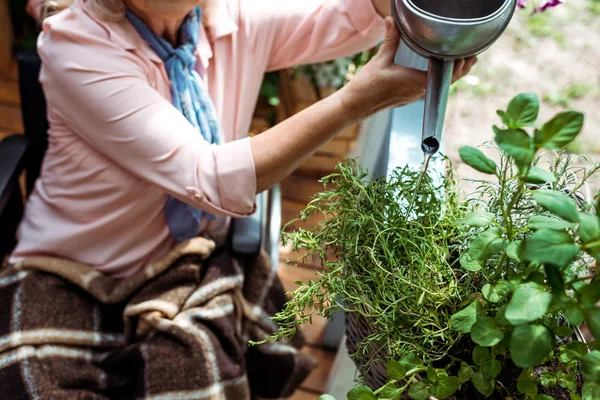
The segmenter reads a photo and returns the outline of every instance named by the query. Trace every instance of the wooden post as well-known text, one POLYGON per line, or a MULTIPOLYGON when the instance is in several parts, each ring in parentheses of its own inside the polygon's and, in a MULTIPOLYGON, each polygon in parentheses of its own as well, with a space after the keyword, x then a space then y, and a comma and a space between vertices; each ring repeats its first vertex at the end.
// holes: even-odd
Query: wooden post
POLYGON ((0 0, 0 74, 7 74, 12 65, 13 53, 12 55, 13 37, 13 33, 9 7, 9 0, 0 0))

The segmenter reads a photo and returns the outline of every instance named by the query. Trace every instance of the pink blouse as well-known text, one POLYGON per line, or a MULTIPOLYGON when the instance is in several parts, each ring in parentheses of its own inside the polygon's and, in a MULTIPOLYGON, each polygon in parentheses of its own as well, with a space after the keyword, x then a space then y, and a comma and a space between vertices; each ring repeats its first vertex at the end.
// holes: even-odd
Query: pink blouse
MULTIPOLYGON (((11 258, 12 263, 26 256, 45 255, 67 258, 95 266, 98 270, 116 276, 130 276, 144 265, 166 254, 174 245, 162 210, 169 194, 213 214, 225 217, 244 217, 253 213, 256 190, 256 179, 248 132, 264 72, 349 55, 376 44, 383 36, 384 24, 369 0, 220 0, 197 49, 198 65, 215 104, 226 144, 209 145, 171 104, 169 82, 162 63, 127 21, 107 22, 97 18, 87 10, 86 0, 76 0, 71 8, 45 21, 38 45, 43 64, 40 78, 48 100, 49 146, 40 177, 30 198, 19 231, 19 242, 11 258)), ((206 234, 225 230, 227 219, 221 218, 202 228, 206 234)))

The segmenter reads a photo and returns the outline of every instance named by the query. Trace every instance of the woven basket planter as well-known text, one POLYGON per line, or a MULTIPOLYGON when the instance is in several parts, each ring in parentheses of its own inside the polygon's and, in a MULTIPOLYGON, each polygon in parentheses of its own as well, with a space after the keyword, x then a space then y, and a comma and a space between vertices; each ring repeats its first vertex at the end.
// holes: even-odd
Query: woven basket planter
POLYGON ((388 378, 385 359, 386 353, 377 348, 369 349, 371 353, 368 357, 362 358, 357 353, 359 344, 367 337, 375 333, 373 326, 368 320, 358 314, 350 313, 345 313, 345 322, 346 346, 350 355, 358 355, 353 359, 355 364, 364 380, 364 384, 375 390, 383 386, 388 382, 388 378), (373 362, 372 360, 378 360, 373 362))

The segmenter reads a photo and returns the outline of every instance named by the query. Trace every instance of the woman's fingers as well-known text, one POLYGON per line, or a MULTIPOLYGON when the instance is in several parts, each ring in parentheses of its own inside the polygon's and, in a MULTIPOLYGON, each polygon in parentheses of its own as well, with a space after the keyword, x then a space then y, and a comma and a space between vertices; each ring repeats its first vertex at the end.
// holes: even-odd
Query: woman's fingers
POLYGON ((477 62, 477 57, 468 57, 470 58, 456 60, 454 67, 453 76, 453 82, 455 82, 463 77, 469 73, 472 68, 477 62))
POLYGON ((389 63, 393 63, 394 58, 396 53, 399 46, 400 37, 398 31, 394 25, 393 19, 390 16, 385 19, 385 25, 386 31, 384 40, 378 52, 377 57, 389 63))

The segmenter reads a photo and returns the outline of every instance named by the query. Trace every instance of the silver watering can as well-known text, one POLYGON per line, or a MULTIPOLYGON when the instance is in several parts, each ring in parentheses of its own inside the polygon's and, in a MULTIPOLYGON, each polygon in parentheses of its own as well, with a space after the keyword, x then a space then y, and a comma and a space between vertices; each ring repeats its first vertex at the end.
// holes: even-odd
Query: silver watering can
POLYGON ((394 20, 406 45, 418 54, 429 59, 428 80, 422 137, 422 150, 427 155, 434 155, 439 149, 442 136, 448 98, 455 60, 476 55, 490 47, 506 29, 516 9, 517 0, 391 0, 394 20))

